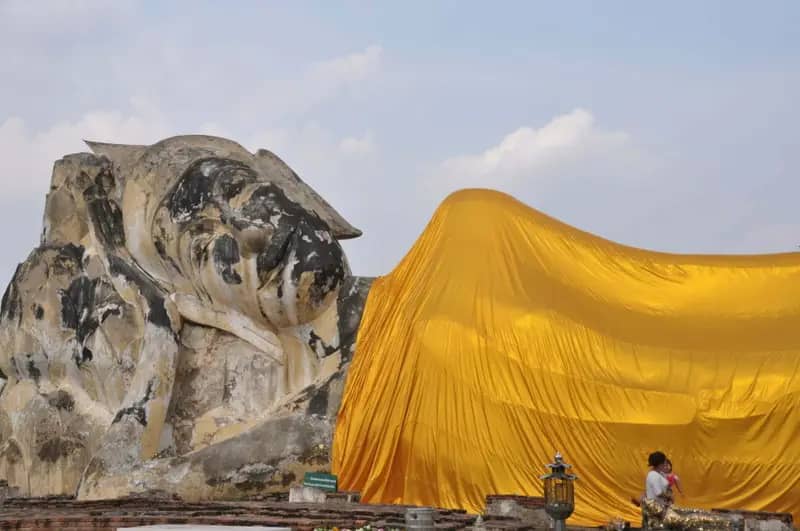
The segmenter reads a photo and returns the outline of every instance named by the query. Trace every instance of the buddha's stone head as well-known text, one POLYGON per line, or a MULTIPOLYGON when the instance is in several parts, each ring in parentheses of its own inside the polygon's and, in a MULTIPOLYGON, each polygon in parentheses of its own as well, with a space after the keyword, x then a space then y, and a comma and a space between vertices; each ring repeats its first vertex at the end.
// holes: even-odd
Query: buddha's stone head
POLYGON ((361 233, 351 226, 276 156, 264 149, 252 154, 233 141, 207 136, 183 136, 171 138, 150 146, 125 146, 90 143, 93 150, 110 158, 124 180, 120 197, 125 246, 139 266, 169 292, 189 297, 217 311, 233 311, 275 328, 289 327, 310 322, 331 305, 344 278, 350 272, 338 240, 357 236, 361 233))

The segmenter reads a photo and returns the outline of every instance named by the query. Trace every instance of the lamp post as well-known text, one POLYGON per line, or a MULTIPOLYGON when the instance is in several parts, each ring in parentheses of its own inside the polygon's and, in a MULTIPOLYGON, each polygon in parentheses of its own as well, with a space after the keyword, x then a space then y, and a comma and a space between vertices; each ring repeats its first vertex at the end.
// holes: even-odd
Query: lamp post
POLYGON ((566 531, 565 520, 574 512, 574 487, 573 483, 578 477, 565 471, 572 466, 563 461, 561 454, 557 452, 554 458, 554 462, 545 466, 551 469, 551 473, 540 477, 544 482, 545 512, 555 520, 555 531, 566 531))

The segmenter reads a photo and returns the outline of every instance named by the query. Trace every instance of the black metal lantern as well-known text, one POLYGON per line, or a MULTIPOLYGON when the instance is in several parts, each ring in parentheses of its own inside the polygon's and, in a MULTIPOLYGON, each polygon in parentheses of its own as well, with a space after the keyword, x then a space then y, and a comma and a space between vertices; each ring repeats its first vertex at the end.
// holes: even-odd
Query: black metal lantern
POLYGON ((563 461, 561 454, 557 452, 553 463, 546 465, 551 469, 551 473, 540 477, 544 482, 545 511, 555 520, 555 531, 566 531, 565 520, 574 512, 574 481, 577 477, 565 471, 572 466, 563 461))

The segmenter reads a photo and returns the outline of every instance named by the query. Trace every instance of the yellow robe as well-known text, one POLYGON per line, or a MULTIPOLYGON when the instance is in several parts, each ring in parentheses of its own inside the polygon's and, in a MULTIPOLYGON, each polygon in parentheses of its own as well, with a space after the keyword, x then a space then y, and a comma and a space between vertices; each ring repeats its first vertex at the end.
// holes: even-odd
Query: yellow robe
POLYGON ((671 458, 687 495, 677 503, 700 508, 743 508, 800 513, 800 253, 730 256, 664 254, 620 245, 565 225, 497 191, 465 190, 447 197, 409 253, 391 273, 376 280, 369 294, 340 412, 334 442, 334 470, 343 488, 358 490, 366 501, 459 507, 480 513, 486 494, 542 495, 540 476, 556 451, 561 451, 578 476, 574 524, 600 524, 617 515, 638 523, 639 513, 629 499, 642 493, 649 452, 661 449, 671 458))

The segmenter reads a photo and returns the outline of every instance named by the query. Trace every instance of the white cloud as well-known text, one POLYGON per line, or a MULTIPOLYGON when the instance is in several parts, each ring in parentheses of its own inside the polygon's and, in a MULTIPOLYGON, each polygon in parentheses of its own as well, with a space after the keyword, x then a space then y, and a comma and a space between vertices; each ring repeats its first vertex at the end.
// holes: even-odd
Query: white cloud
MULTIPOLYGON (((131 111, 126 113, 116 110, 96 110, 88 112, 76 120, 59 122, 35 131, 21 118, 12 116, 0 122, 0 147, 5 154, 0 160, 0 174, 6 194, 45 194, 49 182, 53 162, 66 154, 86 150, 83 139, 123 143, 151 143, 174 134, 197 132, 228 137, 240 141, 249 149, 267 148, 283 156, 288 156, 310 168, 323 168, 341 158, 367 155, 373 151, 374 143, 369 133, 361 137, 351 136, 338 140, 322 127, 314 123, 296 126, 266 128, 253 131, 237 131, 229 126, 210 121, 179 131, 159 108, 141 98, 130 101, 131 111)), ((379 46, 369 46, 365 50, 312 64, 301 77, 279 82, 282 89, 269 99, 269 106, 296 115, 323 101, 333 98, 344 88, 354 86, 375 74, 379 70, 382 50, 379 46)), ((45 15, 25 2, 11 1, 0 3, 0 12, 21 22, 32 23, 40 19, 42 23, 62 10, 56 1, 53 14, 45 15)), ((86 0, 76 5, 76 12, 86 15, 112 9, 113 3, 96 0, 86 0)), ((264 105, 262 96, 258 105, 264 105)))
POLYGON ((360 137, 347 137, 341 140, 339 144, 339 151, 346 156, 364 156, 373 153, 375 146, 372 135, 369 132, 360 137))
POLYGON ((118 111, 92 111, 73 122, 59 122, 39 132, 31 131, 21 118, 11 117, 0 124, 0 147, 5 154, 0 160, 0 177, 3 181, 5 195, 22 195, 34 193, 46 193, 53 163, 66 154, 88 150, 82 140, 96 140, 121 143, 150 143, 170 134, 170 129, 161 115, 149 109, 142 109, 142 113, 126 115, 118 111))
POLYGON ((289 116, 297 116, 312 110, 317 106, 348 94, 355 93, 364 83, 373 78, 381 71, 383 52, 381 47, 372 45, 363 50, 313 64, 293 77, 267 79, 256 85, 256 90, 240 94, 237 99, 239 112, 251 118, 254 114, 262 118, 275 120, 289 116))
POLYGON ((310 67, 308 75, 309 80, 335 86, 361 81, 378 72, 383 52, 380 46, 372 45, 360 52, 353 53, 315 64, 310 67))
POLYGON ((438 174, 452 181, 477 186, 493 186, 522 179, 533 179, 556 176, 563 173, 576 171, 596 174, 598 169, 616 165, 620 162, 631 162, 635 159, 641 159, 642 154, 637 151, 628 134, 620 131, 608 131, 597 127, 593 115, 584 109, 576 109, 571 112, 558 116, 539 128, 521 127, 503 137, 499 143, 477 154, 462 155, 450 158, 441 163, 438 174))
POLYGON ((19 37, 30 39, 45 33, 85 30, 105 18, 118 17, 132 12, 133 0, 38 0, 34 2, 27 0, 1 0, 0 5, 0 35, 19 37))

